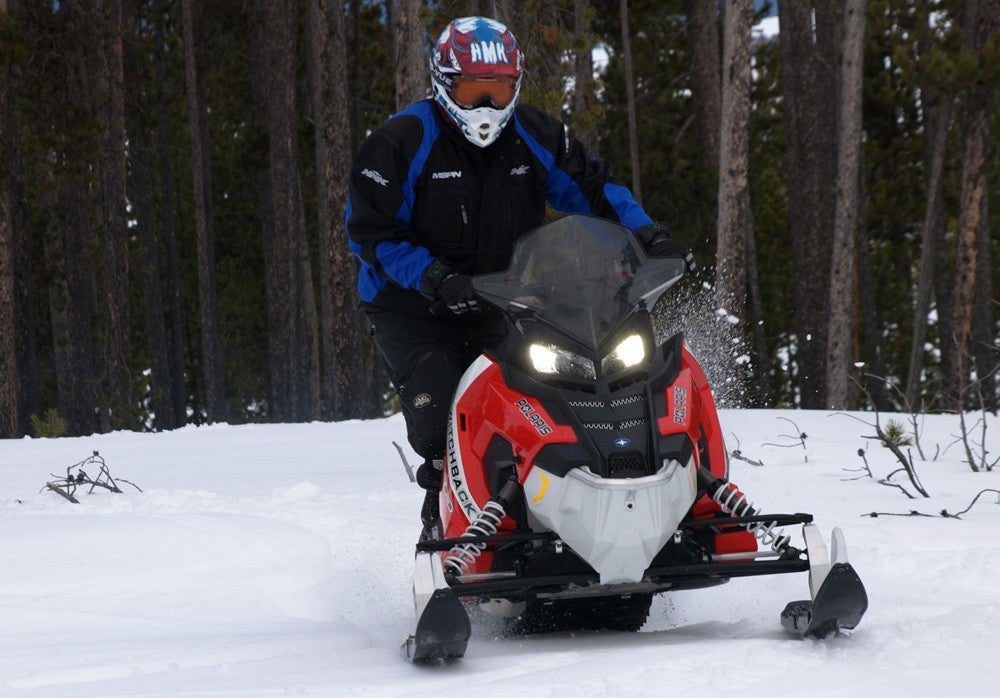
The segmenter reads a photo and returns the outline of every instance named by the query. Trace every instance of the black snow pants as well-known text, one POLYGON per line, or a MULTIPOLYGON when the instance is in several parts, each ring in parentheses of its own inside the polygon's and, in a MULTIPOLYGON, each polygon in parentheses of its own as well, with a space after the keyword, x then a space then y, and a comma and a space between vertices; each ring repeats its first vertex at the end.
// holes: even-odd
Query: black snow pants
POLYGON ((405 419, 410 446, 428 463, 445 457, 447 421, 453 396, 463 373, 483 350, 499 346, 508 331, 503 313, 490 306, 480 311, 459 315, 427 316, 366 304, 363 308, 372 326, 372 335, 400 401, 405 419))

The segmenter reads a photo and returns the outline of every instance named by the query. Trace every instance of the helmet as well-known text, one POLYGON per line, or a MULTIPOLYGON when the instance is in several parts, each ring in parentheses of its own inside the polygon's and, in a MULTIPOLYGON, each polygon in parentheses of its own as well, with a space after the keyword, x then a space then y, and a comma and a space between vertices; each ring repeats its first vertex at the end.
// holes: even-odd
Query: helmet
POLYGON ((480 147, 486 147, 496 140, 514 112, 519 94, 523 64, 523 56, 513 35, 506 26, 492 19, 481 17, 467 17, 454 20, 446 26, 433 47, 430 64, 434 97, 447 116, 469 141, 480 147))

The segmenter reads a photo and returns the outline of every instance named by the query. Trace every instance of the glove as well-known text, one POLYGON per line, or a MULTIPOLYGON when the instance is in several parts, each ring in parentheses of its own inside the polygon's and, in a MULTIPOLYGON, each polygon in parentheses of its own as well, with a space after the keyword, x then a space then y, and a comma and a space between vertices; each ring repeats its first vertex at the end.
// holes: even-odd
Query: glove
POLYGON ((647 255, 652 258, 678 257, 684 260, 688 273, 694 274, 698 269, 692 253, 686 245, 670 237, 666 228, 657 222, 642 227, 633 232, 643 245, 647 255))
POLYGON ((461 314, 471 311, 479 310, 478 300, 469 275, 458 273, 450 265, 436 258, 428 267, 421 278, 420 289, 421 295, 431 301, 442 304, 454 314, 461 314))

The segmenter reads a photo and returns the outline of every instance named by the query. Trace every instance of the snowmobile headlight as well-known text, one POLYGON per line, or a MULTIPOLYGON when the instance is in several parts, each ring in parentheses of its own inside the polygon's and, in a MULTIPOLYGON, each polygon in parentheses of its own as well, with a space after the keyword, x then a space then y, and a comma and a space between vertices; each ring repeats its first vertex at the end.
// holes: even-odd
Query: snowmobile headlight
POLYGON ((601 374, 608 375, 616 373, 636 365, 643 361, 646 357, 645 342, 640 334, 632 334, 623 339, 601 362, 601 374))
POLYGON ((595 380, 596 374, 594 363, 590 359, 550 344, 534 343, 529 346, 529 356, 534 369, 540 373, 549 374, 559 374, 595 380))

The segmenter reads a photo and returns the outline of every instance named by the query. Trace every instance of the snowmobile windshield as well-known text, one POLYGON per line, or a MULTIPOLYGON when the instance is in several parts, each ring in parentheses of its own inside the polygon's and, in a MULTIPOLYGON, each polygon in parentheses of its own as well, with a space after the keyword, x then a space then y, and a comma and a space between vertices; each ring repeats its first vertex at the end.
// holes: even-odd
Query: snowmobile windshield
POLYGON ((540 227, 520 239, 516 244, 508 271, 474 277, 474 287, 481 298, 507 311, 527 311, 596 350, 621 321, 642 303, 650 307, 663 292, 682 278, 685 271, 685 262, 678 258, 648 258, 629 229, 611 221, 584 215, 571 215, 540 227))

